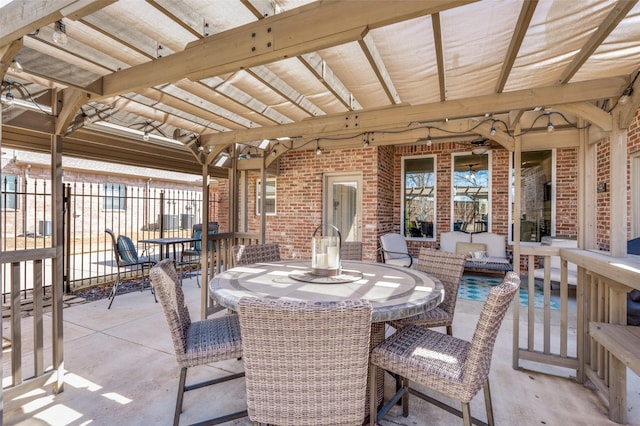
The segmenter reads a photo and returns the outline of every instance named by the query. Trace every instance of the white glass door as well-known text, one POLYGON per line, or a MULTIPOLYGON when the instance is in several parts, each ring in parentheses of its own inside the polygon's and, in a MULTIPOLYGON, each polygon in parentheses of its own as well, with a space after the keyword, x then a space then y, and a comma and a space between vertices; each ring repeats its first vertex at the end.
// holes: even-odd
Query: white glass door
POLYGON ((361 234, 362 186, 362 177, 360 173, 355 174, 329 174, 325 175, 325 185, 323 209, 323 221, 338 228, 341 234, 343 242, 350 241, 361 241, 361 234))

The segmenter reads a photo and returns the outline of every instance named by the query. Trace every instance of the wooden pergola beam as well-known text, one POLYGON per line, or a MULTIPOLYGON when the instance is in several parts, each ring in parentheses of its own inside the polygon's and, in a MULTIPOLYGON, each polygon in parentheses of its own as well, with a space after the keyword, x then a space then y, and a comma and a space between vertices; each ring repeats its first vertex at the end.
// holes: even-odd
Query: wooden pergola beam
POLYGON ((415 106, 395 106, 376 110, 352 112, 324 117, 313 118, 296 123, 208 135, 201 138, 204 146, 219 144, 241 143, 263 139, 272 139, 283 136, 296 137, 316 137, 350 135, 379 130, 387 130, 391 128, 405 128, 409 125, 441 120, 445 117, 452 119, 479 116, 490 110, 496 113, 522 109, 532 109, 538 105, 547 105, 551 106, 616 96, 622 92, 628 83, 628 77, 616 77, 568 84, 561 86, 554 86, 481 96, 462 100, 455 100, 415 106))
POLYGON ((340 2, 317 2, 249 24, 207 37, 189 44, 183 51, 99 78, 99 84, 94 84, 92 90, 101 90, 94 94, 100 97, 107 97, 186 78, 198 80, 215 75, 221 75, 249 67, 261 65, 285 58, 296 56, 360 39, 366 28, 372 29, 409 19, 434 13, 470 3, 474 0, 433 0, 428 2, 378 2, 375 7, 363 7, 363 3, 358 1, 340 2))

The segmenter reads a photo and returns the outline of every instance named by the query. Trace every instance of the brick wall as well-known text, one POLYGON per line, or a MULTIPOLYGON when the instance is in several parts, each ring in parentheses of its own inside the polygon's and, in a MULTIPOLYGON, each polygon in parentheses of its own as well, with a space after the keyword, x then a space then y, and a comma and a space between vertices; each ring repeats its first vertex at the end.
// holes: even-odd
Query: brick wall
MULTIPOLYGON (((631 157, 637 155, 640 151, 640 110, 638 110, 628 129, 627 136, 627 165, 626 163, 627 174, 627 239, 633 238, 631 221, 632 217, 632 210, 631 203, 633 194, 631 194, 631 157)), ((597 247, 602 250, 610 250, 610 235, 611 203, 609 190, 597 193, 597 247)), ((610 140, 607 138, 597 144, 597 184, 606 184, 608 190, 610 186, 610 140)))
MULTIPOLYGON (((363 257, 366 261, 378 259, 378 236, 386 232, 400 232, 401 184, 401 158, 406 156, 435 154, 437 163, 436 223, 437 241, 408 241, 411 254, 417 254, 422 246, 437 247, 440 233, 450 230, 452 153, 469 151, 469 142, 447 142, 428 147, 424 144, 406 146, 335 150, 325 150, 318 156, 314 150, 291 151, 280 158, 280 173, 277 177, 277 216, 267 216, 267 241, 281 244, 283 258, 310 258, 310 239, 315 227, 321 223, 323 174, 334 172, 363 172, 363 202, 362 223, 363 257)), ((577 148, 557 149, 556 194, 556 234, 573 238, 577 236, 577 148)), ((492 196, 492 231, 507 236, 509 228, 509 152, 504 149, 496 148, 491 150, 492 196)), ((248 231, 257 233, 260 228, 260 217, 255 215, 255 197, 256 181, 261 175, 257 172, 249 172, 248 177, 248 231)), ((219 221, 223 230, 227 220, 226 215, 227 181, 221 180, 217 191, 221 201, 219 221)))

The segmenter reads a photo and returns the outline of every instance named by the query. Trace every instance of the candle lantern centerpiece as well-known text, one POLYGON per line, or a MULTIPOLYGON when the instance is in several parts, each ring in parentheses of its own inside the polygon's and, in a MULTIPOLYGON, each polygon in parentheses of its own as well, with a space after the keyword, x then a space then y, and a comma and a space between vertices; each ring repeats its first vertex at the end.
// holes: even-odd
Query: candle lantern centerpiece
POLYGON ((341 268, 341 235, 338 229, 332 225, 325 225, 321 224, 315 230, 312 237, 312 274, 319 276, 335 276, 340 274, 341 268))

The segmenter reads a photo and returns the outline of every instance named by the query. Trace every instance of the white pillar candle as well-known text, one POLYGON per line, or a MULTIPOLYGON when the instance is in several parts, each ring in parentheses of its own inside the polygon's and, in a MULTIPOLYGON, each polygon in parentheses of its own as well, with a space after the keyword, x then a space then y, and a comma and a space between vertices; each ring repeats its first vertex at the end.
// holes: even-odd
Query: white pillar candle
POLYGON ((316 267, 319 268, 327 268, 327 254, 321 253, 322 254, 317 254, 316 259, 316 267))
POLYGON ((338 267, 339 259, 339 248, 336 246, 330 246, 327 248, 328 252, 328 267, 331 268, 336 268, 338 267))

